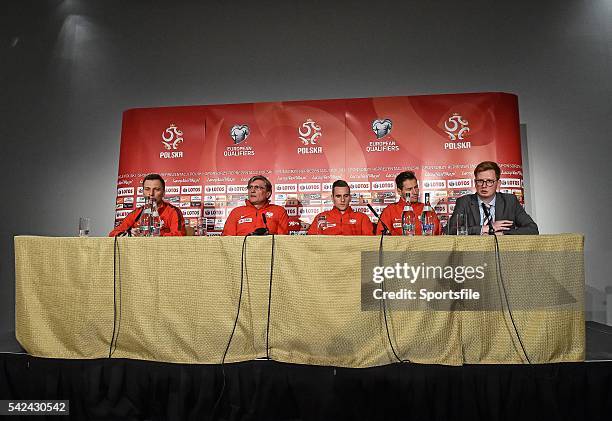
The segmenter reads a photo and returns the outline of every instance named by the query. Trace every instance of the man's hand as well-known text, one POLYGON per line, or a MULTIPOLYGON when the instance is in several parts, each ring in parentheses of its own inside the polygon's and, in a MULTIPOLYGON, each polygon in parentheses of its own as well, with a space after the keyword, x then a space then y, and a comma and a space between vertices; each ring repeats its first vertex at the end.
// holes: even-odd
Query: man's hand
MULTIPOLYGON (((495 235, 504 235, 504 231, 510 230, 512 225, 513 225, 513 222, 509 220, 501 220, 493 222, 493 226, 495 233, 495 235)), ((489 228, 488 224, 486 224, 482 226, 481 236, 482 235, 489 235, 489 228)))
POLYGON ((138 227, 136 227, 131 230, 132 237, 139 237, 143 236, 143 235, 138 227))
POLYGON ((513 224, 513 222, 509 220, 498 220, 500 221, 496 221, 492 224, 496 234, 498 234, 498 233, 503 235, 503 231, 505 231, 510 230, 510 229, 513 224))

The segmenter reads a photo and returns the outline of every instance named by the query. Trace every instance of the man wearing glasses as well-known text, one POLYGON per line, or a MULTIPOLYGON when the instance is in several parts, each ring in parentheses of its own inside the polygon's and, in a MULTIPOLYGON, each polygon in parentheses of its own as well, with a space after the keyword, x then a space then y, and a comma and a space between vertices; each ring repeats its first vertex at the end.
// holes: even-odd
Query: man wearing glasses
MULTIPOLYGON (((406 202, 405 198, 409 195, 410 204, 417 218, 415 230, 415 235, 422 235, 422 226, 420 220, 420 216, 424 207, 424 203, 418 202, 419 194, 418 181, 413 171, 405 171, 397 175, 395 180, 397 193, 399 194, 400 198, 398 202, 387 206, 383 211, 380 218, 389 230, 391 235, 396 235, 400 236, 403 234, 402 227, 402 215, 406 202)), ((433 235, 440 235, 440 223, 437 215, 435 215, 433 235)), ((382 233, 384 229, 383 225, 379 222, 376 228, 377 235, 382 233)))
POLYGON ((522 207, 515 195, 496 192, 500 185, 501 170, 495 162, 485 161, 477 165, 474 171, 476 193, 458 198, 452 215, 448 225, 448 234, 456 234, 457 230, 456 222, 459 214, 467 215, 468 235, 488 235, 491 229, 497 235, 538 234, 538 226, 522 207))
POLYGON ((236 208, 232 210, 225 223, 222 235, 229 236, 243 236, 255 233, 288 234, 288 217, 284 208, 270 203, 269 200, 272 193, 272 186, 269 180, 265 177, 261 175, 256 175, 249 180, 247 185, 248 195, 245 205, 236 208))

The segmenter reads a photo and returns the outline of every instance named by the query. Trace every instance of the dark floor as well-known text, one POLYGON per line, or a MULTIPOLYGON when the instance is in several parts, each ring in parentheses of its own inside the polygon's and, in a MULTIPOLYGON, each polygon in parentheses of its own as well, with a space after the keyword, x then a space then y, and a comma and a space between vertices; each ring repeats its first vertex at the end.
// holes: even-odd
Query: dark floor
POLYGON ((15 332, 11 331, 7 332, 0 332, 0 352, 19 353, 23 353, 25 352, 18 342, 15 337, 15 332))
POLYGON ((603 360, 612 361, 612 326, 590 321, 586 321, 586 361, 603 360))
MULTIPOLYGON (((607 360, 612 361, 612 326, 605 325, 597 322, 586 321, 586 361, 603 360, 607 360)), ((0 352, 21 353, 25 352, 17 341, 13 331, 9 332, 4 332, 0 334, 0 352)))

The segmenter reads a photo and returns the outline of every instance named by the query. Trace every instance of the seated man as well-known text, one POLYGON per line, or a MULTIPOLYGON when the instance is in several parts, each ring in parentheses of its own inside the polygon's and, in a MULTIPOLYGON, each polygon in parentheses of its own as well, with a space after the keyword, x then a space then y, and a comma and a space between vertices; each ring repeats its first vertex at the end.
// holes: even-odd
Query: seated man
MULTIPOLYGON (((165 183, 162 177, 158 174, 149 174, 143 178, 143 194, 145 198, 152 198, 156 201, 161 222, 160 233, 161 236, 185 236, 185 228, 184 219, 181 210, 169 203, 162 200, 165 192, 165 183)), ((140 220, 144 207, 140 207, 131 212, 118 226, 109 233, 110 238, 126 232, 130 233, 135 236, 140 236, 139 225, 140 220)))
POLYGON ((307 233, 309 235, 373 235, 373 225, 368 216, 361 212, 357 212, 352 209, 350 205, 351 199, 350 188, 346 181, 342 180, 336 180, 332 186, 332 198, 334 206, 331 210, 319 213, 313 220, 307 233))
POLYGON ((265 177, 261 175, 256 175, 249 180, 247 185, 248 193, 248 198, 243 206, 238 207, 232 210, 225 223, 222 235, 229 236, 244 236, 253 233, 257 229, 267 229, 270 234, 288 234, 288 217, 286 211, 283 207, 269 203, 272 192, 272 186, 269 180, 265 177))
POLYGON ((489 235, 489 221, 483 208, 484 204, 491 219, 491 224, 496 235, 511 234, 538 234, 538 226, 522 207, 515 195, 496 192, 500 185, 501 170, 495 162, 485 161, 478 164, 474 171, 476 194, 466 195, 457 199, 453 213, 449 221, 448 228, 448 234, 457 234, 457 218, 460 213, 467 216, 468 235, 489 235))
MULTIPOLYGON (((415 226, 415 235, 422 235, 421 215, 425 204, 418 201, 419 195, 418 181, 413 171, 405 171, 397 175, 395 180, 397 193, 401 196, 397 203, 388 205, 383 211, 380 218, 389 230, 391 235, 402 235, 402 215, 406 202, 405 197, 409 193, 410 204, 417 219, 415 226)), ((434 221, 433 235, 440 235, 440 224, 439 219, 434 211, 434 221)), ((377 225, 377 234, 381 234, 384 229, 383 224, 379 221, 377 225)))

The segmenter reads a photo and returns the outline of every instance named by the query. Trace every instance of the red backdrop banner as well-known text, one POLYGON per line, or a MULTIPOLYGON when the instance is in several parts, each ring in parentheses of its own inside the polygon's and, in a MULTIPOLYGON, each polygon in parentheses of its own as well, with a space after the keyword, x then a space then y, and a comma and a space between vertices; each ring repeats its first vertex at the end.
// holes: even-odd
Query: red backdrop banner
POLYGON ((207 218, 209 235, 219 234, 230 210, 245 203, 247 179, 256 174, 266 175, 275 186, 271 201, 285 207, 290 217, 291 233, 302 233, 316 214, 331 207, 331 182, 344 178, 351 186, 354 208, 372 216, 365 204, 369 203, 379 211, 397 200, 394 179, 398 173, 407 169, 415 172, 419 180, 421 200, 428 191, 443 224, 452 212, 457 197, 473 192, 473 168, 483 160, 498 161, 502 170, 502 191, 515 194, 523 204, 523 184, 517 96, 505 93, 460 94, 307 101, 132 109, 124 112, 123 121, 116 207, 116 224, 142 202, 141 180, 147 173, 160 173, 166 181, 166 200, 181 208, 188 224, 194 225, 200 215, 207 218))

